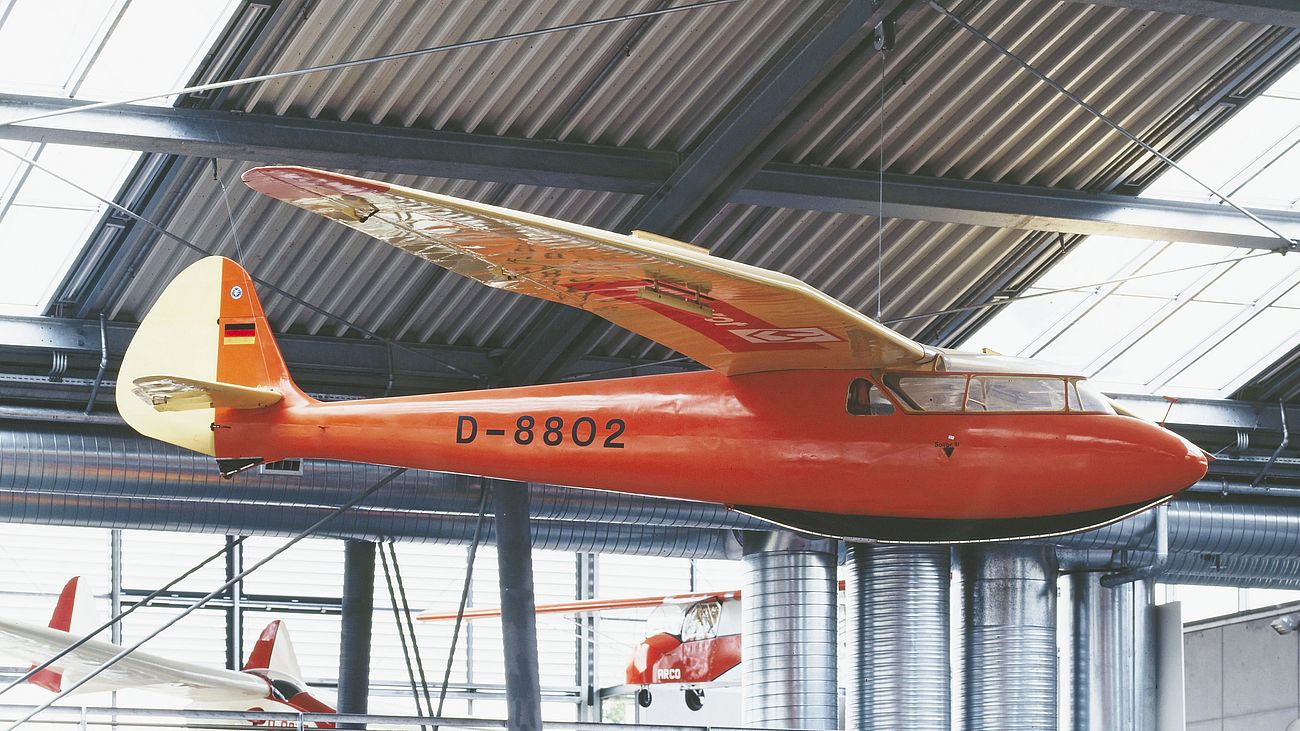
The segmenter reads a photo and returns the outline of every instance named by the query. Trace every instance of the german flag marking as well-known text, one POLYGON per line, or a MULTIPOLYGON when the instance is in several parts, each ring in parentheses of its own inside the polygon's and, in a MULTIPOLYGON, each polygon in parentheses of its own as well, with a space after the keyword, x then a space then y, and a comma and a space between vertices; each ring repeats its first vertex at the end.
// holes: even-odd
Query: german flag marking
POLYGON ((256 344, 256 328, 255 323, 229 323, 224 325, 223 332, 223 345, 256 344))

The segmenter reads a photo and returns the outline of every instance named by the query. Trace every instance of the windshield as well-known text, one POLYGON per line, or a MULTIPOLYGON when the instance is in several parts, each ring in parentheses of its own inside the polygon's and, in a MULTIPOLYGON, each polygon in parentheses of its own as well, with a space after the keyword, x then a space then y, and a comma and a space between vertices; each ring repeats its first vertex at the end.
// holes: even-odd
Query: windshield
POLYGON ((652 610, 646 621, 645 631, 647 636, 658 634, 667 634, 679 636, 682 630, 683 618, 683 604, 666 604, 659 606, 652 610))
POLYGON ((966 411, 1064 411, 1066 407, 1066 382, 1060 378, 1017 377, 1011 376, 971 376, 966 403, 966 411))

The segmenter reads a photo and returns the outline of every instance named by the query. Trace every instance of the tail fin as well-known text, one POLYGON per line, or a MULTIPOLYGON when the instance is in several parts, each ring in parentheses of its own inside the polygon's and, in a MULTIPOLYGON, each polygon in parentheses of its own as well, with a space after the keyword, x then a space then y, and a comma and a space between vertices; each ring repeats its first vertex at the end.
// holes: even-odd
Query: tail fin
POLYGON ((287 630, 280 620, 275 620, 266 626, 259 637, 242 670, 269 670, 284 674, 294 678, 302 678, 302 672, 287 630))
POLYGON ((217 454, 213 429, 216 408, 267 408, 280 402, 299 403, 307 398, 294 386, 265 317, 249 274, 233 260, 215 256, 200 260, 182 271, 167 287, 142 322, 124 356, 117 383, 116 400, 120 414, 133 428, 145 435, 212 456, 241 456, 217 454))
MULTIPOLYGON (((64 631, 79 638, 93 630, 93 598, 89 586, 78 577, 72 577, 63 587, 48 625, 52 629, 64 631)), ((61 692, 63 675, 59 671, 49 668, 45 668, 30 677, 28 682, 54 692, 61 692)))

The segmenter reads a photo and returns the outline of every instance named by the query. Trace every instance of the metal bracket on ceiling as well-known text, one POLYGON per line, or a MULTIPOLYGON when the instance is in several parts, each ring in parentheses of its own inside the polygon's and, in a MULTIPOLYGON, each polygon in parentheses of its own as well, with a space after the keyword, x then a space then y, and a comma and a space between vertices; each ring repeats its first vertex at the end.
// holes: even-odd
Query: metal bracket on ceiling
POLYGON ((873 32, 873 36, 874 48, 878 51, 884 53, 892 50, 895 43, 895 23, 892 19, 886 18, 876 25, 873 32))

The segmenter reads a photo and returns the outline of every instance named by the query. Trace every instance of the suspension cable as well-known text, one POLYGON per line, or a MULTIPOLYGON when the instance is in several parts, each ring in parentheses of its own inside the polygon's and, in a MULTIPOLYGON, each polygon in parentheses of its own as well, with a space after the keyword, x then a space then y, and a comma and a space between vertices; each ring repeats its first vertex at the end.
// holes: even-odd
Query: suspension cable
POLYGON ((1277 251, 1284 252, 1299 248, 1300 244, 1289 238, 1248 210, 1234 202, 1225 194, 1192 174, 1172 159, 1152 146, 1071 91, 975 27, 943 6, 936 0, 929 0, 930 7, 948 18, 1009 59, 1036 78, 1061 94, 1099 120, 1185 176, 1193 182, 1274 235, 1284 243, 1277 251))
MULTIPOLYGON (((459 636, 471 588, 477 550, 479 546, 488 497, 491 491, 490 485, 485 480, 480 489, 480 503, 472 541, 467 552, 466 568, 460 601, 443 678, 440 690, 438 702, 434 716, 441 718, 447 693, 459 636)), ((434 731, 438 731, 438 726, 434 726, 434 731)))
POLYGON ((412 652, 414 656, 420 682, 420 686, 424 695, 426 707, 433 709, 426 675, 412 617, 412 613, 405 588, 395 548, 395 541, 389 540, 388 546, 394 574, 396 579, 399 597, 401 601, 403 614, 411 640, 412 652))
POLYGON ((1122 277, 1085 284, 1041 291, 978 304, 957 307, 920 313, 886 320, 883 324, 895 324, 907 321, 964 312, 1004 306, 1030 299, 1068 292, 1094 290, 1106 286, 1144 279, 1240 262, 1245 260, 1274 255, 1276 251, 1260 251, 1254 253, 1212 262, 1195 264, 1177 268, 1122 277))
POLYGON ((116 624, 141 607, 146 606, 153 600, 200 570, 208 564, 242 543, 247 537, 241 537, 227 544, 163 586, 134 603, 128 608, 44 661, 35 665, 28 671, 0 690, 0 696, 46 669, 56 662, 84 645, 97 635, 116 624))
MULTIPOLYGON (((345 325, 366 336, 390 346, 434 363, 450 371, 471 379, 480 384, 484 381, 482 376, 456 366, 428 353, 386 338, 354 321, 321 308, 249 272, 250 278, 262 289, 271 291, 317 314, 345 325)), ((0 145, 0 152, 10 156, 39 170, 110 207, 164 236, 201 255, 212 256, 212 252, 175 233, 120 204, 97 194, 75 183, 34 160, 0 145)))
POLYGON ((418 49, 236 79, 189 86, 158 93, 123 99, 92 103, 30 115, 0 122, 0 126, 10 126, 79 112, 110 108, 147 100, 235 87, 316 73, 346 69, 366 65, 413 58, 436 53, 470 48, 615 23, 701 9, 738 2, 740 0, 703 0, 695 3, 585 21, 418 49))
POLYGON ((131 646, 123 649, 93 669, 71 686, 35 708, 7 727, 6 731, 13 731, 58 701, 72 693, 103 672, 185 617, 203 606, 267 563, 317 531, 326 524, 359 504, 402 474, 406 472, 408 468, 395 468, 387 475, 346 503, 334 509, 307 528, 297 534, 250 567, 240 572, 216 589, 197 600, 159 627, 131 646))
MULTIPOLYGON (((408 679, 415 704, 417 716, 425 716, 426 712, 421 703, 421 697, 416 684, 416 677, 407 644, 405 627, 401 619, 392 577, 386 553, 381 543, 379 553, 391 607, 408 675, 408 679)), ((426 725, 420 725, 421 730, 427 729, 426 725)))

